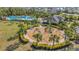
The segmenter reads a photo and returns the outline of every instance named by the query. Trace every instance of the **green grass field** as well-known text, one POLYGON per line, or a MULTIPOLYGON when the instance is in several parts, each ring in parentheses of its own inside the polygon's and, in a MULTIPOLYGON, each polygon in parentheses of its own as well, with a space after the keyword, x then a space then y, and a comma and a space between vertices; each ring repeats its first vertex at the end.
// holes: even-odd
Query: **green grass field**
POLYGON ((18 26, 18 22, 14 21, 11 22, 7 21, 0 21, 0 50, 5 50, 7 46, 8 46, 15 43, 15 42, 19 42, 17 40, 11 41, 7 41, 8 38, 12 37, 16 34, 19 29, 18 26))
POLYGON ((7 39, 12 36, 14 36, 19 29, 18 26, 17 22, 12 22, 10 23, 9 21, 3 22, 5 21, 0 21, 0 39, 7 39))

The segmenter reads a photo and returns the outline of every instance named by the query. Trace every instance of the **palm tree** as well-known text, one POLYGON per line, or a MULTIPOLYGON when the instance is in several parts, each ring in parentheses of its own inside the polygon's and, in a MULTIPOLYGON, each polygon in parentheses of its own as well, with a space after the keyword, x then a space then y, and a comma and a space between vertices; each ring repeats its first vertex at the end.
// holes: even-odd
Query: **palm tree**
POLYGON ((51 32, 52 24, 51 23, 51 19, 48 19, 48 24, 47 27, 50 34, 51 32))
POLYGON ((50 41, 53 41, 53 46, 55 42, 55 35, 50 34, 52 35, 49 37, 50 41))
POLYGON ((20 24, 18 25, 20 29, 19 28, 19 33, 20 33, 24 34, 26 30, 25 29, 24 25, 22 24, 20 24))
POLYGON ((38 33, 32 36, 36 38, 38 42, 41 40, 42 40, 42 34, 38 33))
POLYGON ((55 39, 58 44, 59 42, 59 37, 55 36, 57 37, 55 39))

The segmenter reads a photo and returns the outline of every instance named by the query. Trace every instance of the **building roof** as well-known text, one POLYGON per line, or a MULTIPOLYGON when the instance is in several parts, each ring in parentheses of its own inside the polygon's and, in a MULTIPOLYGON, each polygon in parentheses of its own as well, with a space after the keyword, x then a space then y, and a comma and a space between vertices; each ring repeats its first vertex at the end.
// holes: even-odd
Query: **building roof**
POLYGON ((79 26, 77 26, 75 27, 76 33, 78 33, 79 35, 79 26))

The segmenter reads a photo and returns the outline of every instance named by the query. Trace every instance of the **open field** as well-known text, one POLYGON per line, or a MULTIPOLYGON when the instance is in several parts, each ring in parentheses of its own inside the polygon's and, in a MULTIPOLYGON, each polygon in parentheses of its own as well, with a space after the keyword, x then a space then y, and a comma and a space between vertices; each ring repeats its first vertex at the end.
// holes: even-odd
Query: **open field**
MULTIPOLYGON (((14 35, 16 35, 17 32, 18 32, 19 29, 18 24, 19 24, 19 22, 13 21, 12 22, 9 22, 9 21, 0 21, 0 51, 6 50, 8 48, 8 46, 12 45, 17 44, 19 41, 18 38, 15 38, 14 40, 11 40, 11 41, 7 41, 10 37, 14 37, 14 35)), ((22 45, 22 44, 17 45, 20 47, 16 49, 16 50, 28 50, 29 49, 30 50, 31 49, 30 46, 27 44, 27 45, 22 45), (24 47, 27 46, 27 47, 24 47), (26 48, 24 49, 24 48, 26 48)), ((15 47, 15 46, 14 46, 15 47)), ((15 50, 15 49, 14 50, 15 50)))
POLYGON ((14 41, 8 42, 7 39, 9 39, 9 38, 14 36, 17 32, 19 29, 17 26, 16 22, 13 22, 13 24, 9 23, 11 22, 5 21, 0 21, 0 50, 4 50, 7 46, 13 43, 14 43, 14 41))
POLYGON ((12 24, 9 22, 5 21, 1 21, 0 24, 0 41, 1 39, 5 39, 5 40, 12 36, 14 36, 19 29, 16 23, 17 22, 13 22, 12 24))

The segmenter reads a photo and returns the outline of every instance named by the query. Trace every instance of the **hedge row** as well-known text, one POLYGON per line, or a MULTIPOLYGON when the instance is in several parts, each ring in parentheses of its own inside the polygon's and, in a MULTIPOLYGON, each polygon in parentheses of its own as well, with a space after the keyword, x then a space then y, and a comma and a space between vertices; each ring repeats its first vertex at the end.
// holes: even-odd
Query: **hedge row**
POLYGON ((20 39, 19 37, 20 42, 24 43, 28 43, 29 41, 26 37, 25 39, 22 33, 20 33, 20 39))
POLYGON ((41 49, 50 50, 54 50, 58 49, 63 48, 70 45, 71 43, 69 41, 65 41, 65 42, 53 45, 43 44, 35 42, 32 43, 32 47, 37 49, 41 49))

